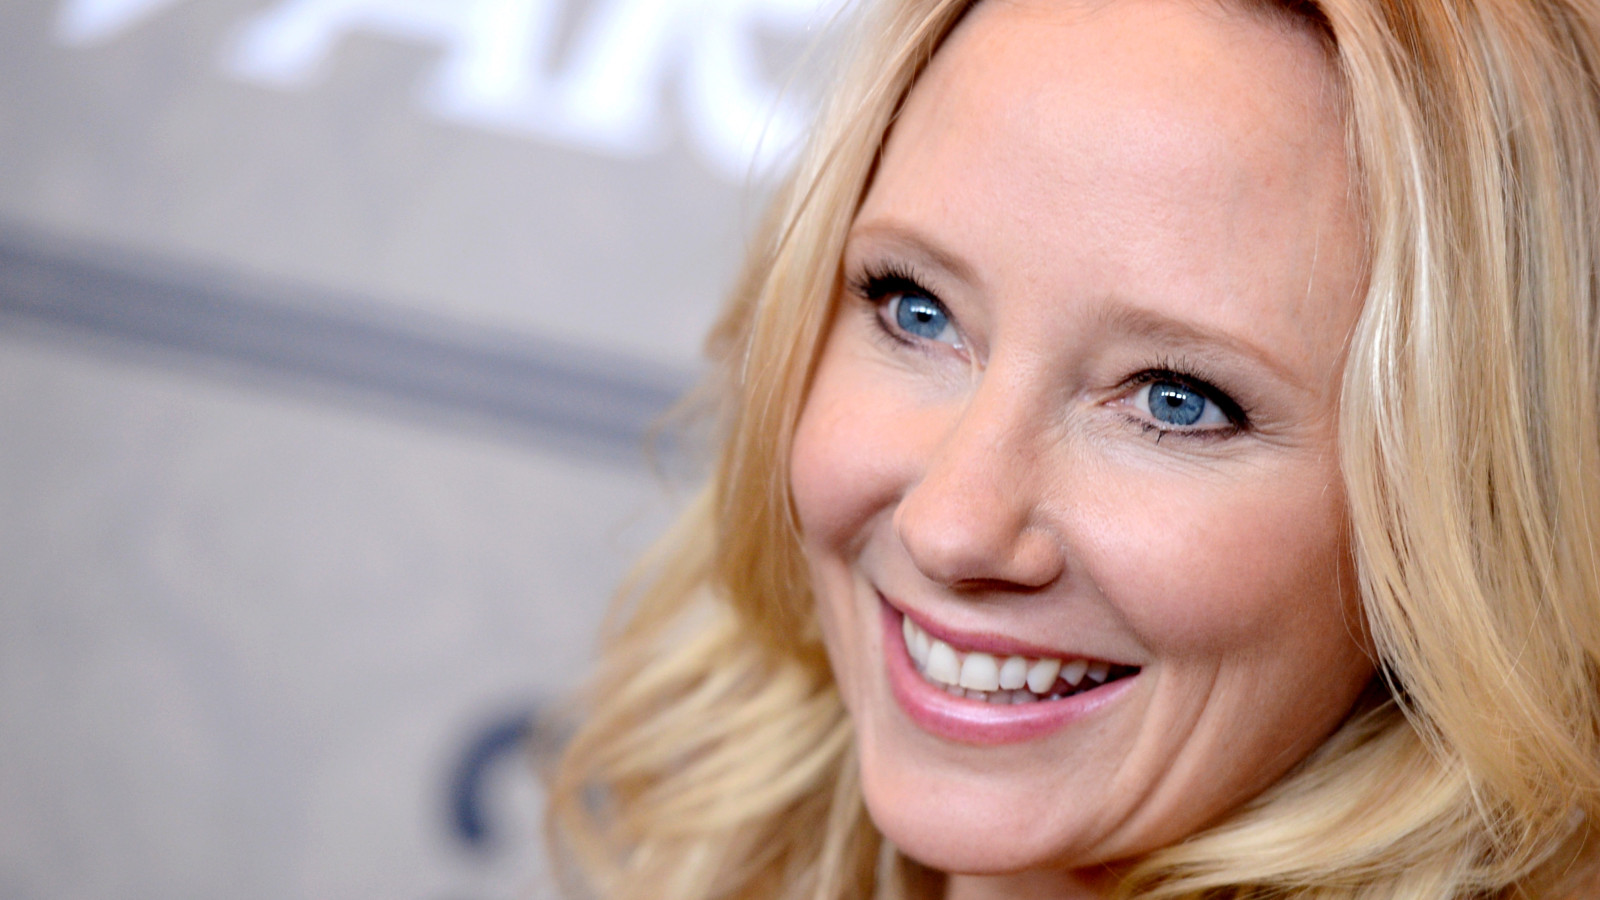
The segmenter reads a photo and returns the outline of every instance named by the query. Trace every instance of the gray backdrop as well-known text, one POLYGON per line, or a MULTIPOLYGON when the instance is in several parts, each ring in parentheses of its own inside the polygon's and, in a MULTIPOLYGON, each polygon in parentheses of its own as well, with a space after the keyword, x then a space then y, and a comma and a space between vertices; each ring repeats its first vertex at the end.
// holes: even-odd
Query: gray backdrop
POLYGON ((637 449, 648 424, 696 377, 698 341, 731 277, 769 172, 780 169, 809 106, 808 79, 791 74, 829 11, 808 0, 6 0, 0 16, 0 898, 401 898, 471 900, 551 895, 538 842, 539 790, 525 759, 561 736, 552 705, 584 672, 599 615, 625 564, 665 521, 674 501, 637 449))

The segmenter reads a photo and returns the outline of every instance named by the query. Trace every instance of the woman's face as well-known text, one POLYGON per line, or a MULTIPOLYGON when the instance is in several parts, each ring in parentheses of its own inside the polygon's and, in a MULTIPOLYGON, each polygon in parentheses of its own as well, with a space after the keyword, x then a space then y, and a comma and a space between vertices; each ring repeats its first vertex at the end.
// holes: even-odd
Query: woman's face
POLYGON ((1277 780, 1338 726, 1372 673, 1361 632, 1336 448, 1336 408, 1344 346, 1360 308, 1360 228, 1350 195, 1337 87, 1318 41, 1286 24, 1201 3, 988 0, 971 11, 911 93, 847 241, 844 288, 793 447, 792 486, 831 662, 858 734, 865 796, 877 825, 911 856, 951 873, 1014 874, 1009 881, 954 879, 954 894, 982 887, 1059 896, 1100 864, 1126 861, 1197 831, 1277 780))

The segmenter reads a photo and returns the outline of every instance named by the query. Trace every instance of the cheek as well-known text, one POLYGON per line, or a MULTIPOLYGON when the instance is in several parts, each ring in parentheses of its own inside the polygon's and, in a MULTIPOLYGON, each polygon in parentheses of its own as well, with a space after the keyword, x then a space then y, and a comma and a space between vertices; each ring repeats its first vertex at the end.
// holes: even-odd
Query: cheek
POLYGON ((1210 483, 1203 477, 1137 479, 1110 502, 1098 504, 1097 526, 1083 537, 1109 594, 1130 599, 1121 611, 1148 649, 1167 659, 1247 661, 1291 671, 1304 664, 1360 667, 1365 657, 1343 502, 1335 470, 1288 465, 1247 480, 1229 479, 1210 483))
POLYGON ((1288 465, 1277 472, 1213 483, 1190 470, 1188 478, 1139 479, 1116 499, 1096 504, 1099 523, 1084 562, 1155 663, 1152 701, 1183 745, 1164 758, 1167 785, 1184 785, 1171 800, 1181 808, 1205 796, 1201 810, 1228 808, 1265 788, 1336 729, 1371 678, 1373 668, 1359 619, 1359 603, 1349 554, 1342 496, 1332 472, 1288 465))
POLYGON ((912 424, 902 412, 903 404, 882 387, 873 366, 830 344, 821 360, 808 400, 798 421, 790 459, 790 486, 806 550, 814 565, 823 558, 854 558, 871 532, 875 519, 890 514, 904 490, 914 445, 912 424))
POLYGON ((796 427, 790 458, 790 485, 823 637, 847 708, 856 709, 855 693, 865 686, 855 670, 874 643, 868 630, 876 626, 877 605, 863 602, 871 590, 860 582, 858 564, 861 552, 878 522, 887 522, 900 491, 897 452, 902 448, 886 410, 894 407, 860 386, 860 372, 851 357, 830 346, 824 353, 809 396, 796 427))
POLYGON ((790 462, 791 493, 807 554, 813 558, 824 548, 836 547, 845 542, 863 512, 864 475, 854 471, 861 463, 860 452, 853 453, 846 448, 859 446, 848 416, 827 396, 819 379, 797 425, 790 462))

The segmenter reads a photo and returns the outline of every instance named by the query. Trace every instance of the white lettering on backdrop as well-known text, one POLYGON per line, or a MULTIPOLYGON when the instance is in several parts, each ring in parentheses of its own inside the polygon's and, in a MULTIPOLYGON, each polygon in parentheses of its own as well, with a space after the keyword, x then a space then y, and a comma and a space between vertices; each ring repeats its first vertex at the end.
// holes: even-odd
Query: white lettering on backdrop
POLYGON ((89 45, 109 40, 133 24, 173 4, 177 0, 68 0, 58 13, 57 38, 70 45, 89 45))
MULTIPOLYGON (((676 86, 684 138, 716 172, 735 181, 770 170, 799 138, 806 114, 793 91, 784 91, 762 65, 760 41, 763 37, 800 39, 812 25, 826 20, 838 0, 596 0, 578 26, 558 69, 554 55, 566 0, 282 0, 247 19, 223 49, 221 66, 234 77, 284 90, 312 87, 344 37, 359 33, 439 47, 443 57, 420 86, 420 101, 433 115, 468 125, 497 129, 580 150, 628 159, 659 153, 668 142, 667 88, 676 86)), ((107 43, 180 0, 65 0, 58 17, 57 38, 72 47, 107 43)))

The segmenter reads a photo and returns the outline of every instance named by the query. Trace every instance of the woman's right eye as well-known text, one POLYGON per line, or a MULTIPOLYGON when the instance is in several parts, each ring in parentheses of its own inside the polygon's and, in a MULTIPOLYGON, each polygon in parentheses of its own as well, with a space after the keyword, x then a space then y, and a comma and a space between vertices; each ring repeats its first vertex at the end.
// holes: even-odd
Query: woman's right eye
POLYGON ((948 308, 922 282, 913 271, 890 264, 881 268, 868 268, 852 279, 849 286, 852 292, 867 302, 869 311, 882 335, 903 345, 916 345, 937 342, 959 349, 964 347, 963 337, 948 308))
POLYGON ((955 346, 960 346, 959 337, 945 307, 937 300, 920 294, 900 292, 888 297, 883 307, 883 315, 901 332, 914 338, 945 343, 955 346))

